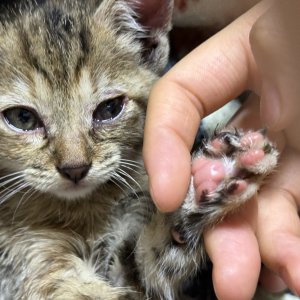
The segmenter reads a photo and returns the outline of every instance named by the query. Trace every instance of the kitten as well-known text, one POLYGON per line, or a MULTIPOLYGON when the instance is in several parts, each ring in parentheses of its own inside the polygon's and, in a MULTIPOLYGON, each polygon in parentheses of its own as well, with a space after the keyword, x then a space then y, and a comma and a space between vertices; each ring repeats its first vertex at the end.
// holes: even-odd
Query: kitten
POLYGON ((147 187, 147 177, 143 169, 141 158, 144 119, 149 91, 165 67, 168 57, 168 45, 167 36, 171 26, 172 1, 165 1, 153 7, 151 1, 97 0, 45 0, 35 4, 28 4, 3 16, 0 28, 0 138, 0 188, 0 299, 60 299, 64 300, 95 299, 182 299, 182 285, 205 266, 206 256, 202 238, 203 231, 213 225, 254 195, 262 178, 276 166, 277 153, 271 143, 259 133, 245 133, 234 131, 221 131, 194 154, 194 161, 207 157, 223 161, 227 175, 213 192, 199 191, 193 177, 188 194, 181 208, 173 214, 163 214, 157 211, 150 198, 147 187), (263 156, 250 164, 243 163, 243 157, 253 150, 263 151, 263 156))

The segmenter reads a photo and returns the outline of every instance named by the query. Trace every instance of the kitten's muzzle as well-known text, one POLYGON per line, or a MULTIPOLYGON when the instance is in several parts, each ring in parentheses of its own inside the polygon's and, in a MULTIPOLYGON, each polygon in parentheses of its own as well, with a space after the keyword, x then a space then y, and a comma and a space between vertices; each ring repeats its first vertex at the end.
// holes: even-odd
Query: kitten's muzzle
POLYGON ((65 178, 75 183, 76 184, 80 181, 86 177, 91 167, 91 164, 87 165, 85 165, 73 167, 57 167, 58 172, 65 178))

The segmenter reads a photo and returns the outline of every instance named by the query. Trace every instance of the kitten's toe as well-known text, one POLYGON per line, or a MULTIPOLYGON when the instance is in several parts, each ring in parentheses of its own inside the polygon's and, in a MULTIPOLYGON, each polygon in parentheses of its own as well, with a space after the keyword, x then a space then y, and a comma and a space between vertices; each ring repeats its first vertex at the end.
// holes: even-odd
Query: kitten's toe
POLYGON ((260 174, 265 175, 271 172, 275 167, 277 163, 278 157, 278 153, 276 149, 272 143, 260 132, 249 132, 242 137, 241 142, 243 149, 242 153, 237 155, 237 160, 239 160, 240 168, 243 168, 254 174, 260 174))
POLYGON ((265 145, 266 141, 264 134, 260 131, 255 131, 257 132, 249 132, 245 134, 245 135, 241 137, 241 146, 245 147, 246 148, 261 148, 265 145))

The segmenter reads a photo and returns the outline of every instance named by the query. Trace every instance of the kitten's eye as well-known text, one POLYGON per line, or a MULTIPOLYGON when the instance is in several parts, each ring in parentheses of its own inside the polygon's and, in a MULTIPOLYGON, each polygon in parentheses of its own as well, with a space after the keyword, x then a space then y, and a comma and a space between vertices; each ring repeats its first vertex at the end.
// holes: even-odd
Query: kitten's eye
POLYGON ((93 114, 93 119, 95 123, 99 123, 112 120, 119 116, 123 110, 124 104, 125 106, 125 101, 126 97, 124 96, 120 96, 115 98, 104 101, 98 105, 96 109, 93 114))
POLYGON ((17 107, 15 108, 10 108, 4 111, 3 115, 7 123, 12 126, 23 131, 33 131, 35 130, 43 127, 42 123, 36 114, 36 113, 28 109, 21 107, 17 107))

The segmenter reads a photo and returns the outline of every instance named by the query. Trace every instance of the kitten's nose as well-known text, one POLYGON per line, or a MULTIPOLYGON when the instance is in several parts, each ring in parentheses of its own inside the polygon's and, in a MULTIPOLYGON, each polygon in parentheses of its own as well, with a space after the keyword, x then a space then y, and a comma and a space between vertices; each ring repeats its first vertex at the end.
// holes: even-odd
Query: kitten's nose
POLYGON ((74 182, 75 184, 77 183, 85 177, 88 173, 91 166, 92 165, 81 165, 83 166, 69 167, 57 167, 58 172, 65 178, 70 180, 74 182))

